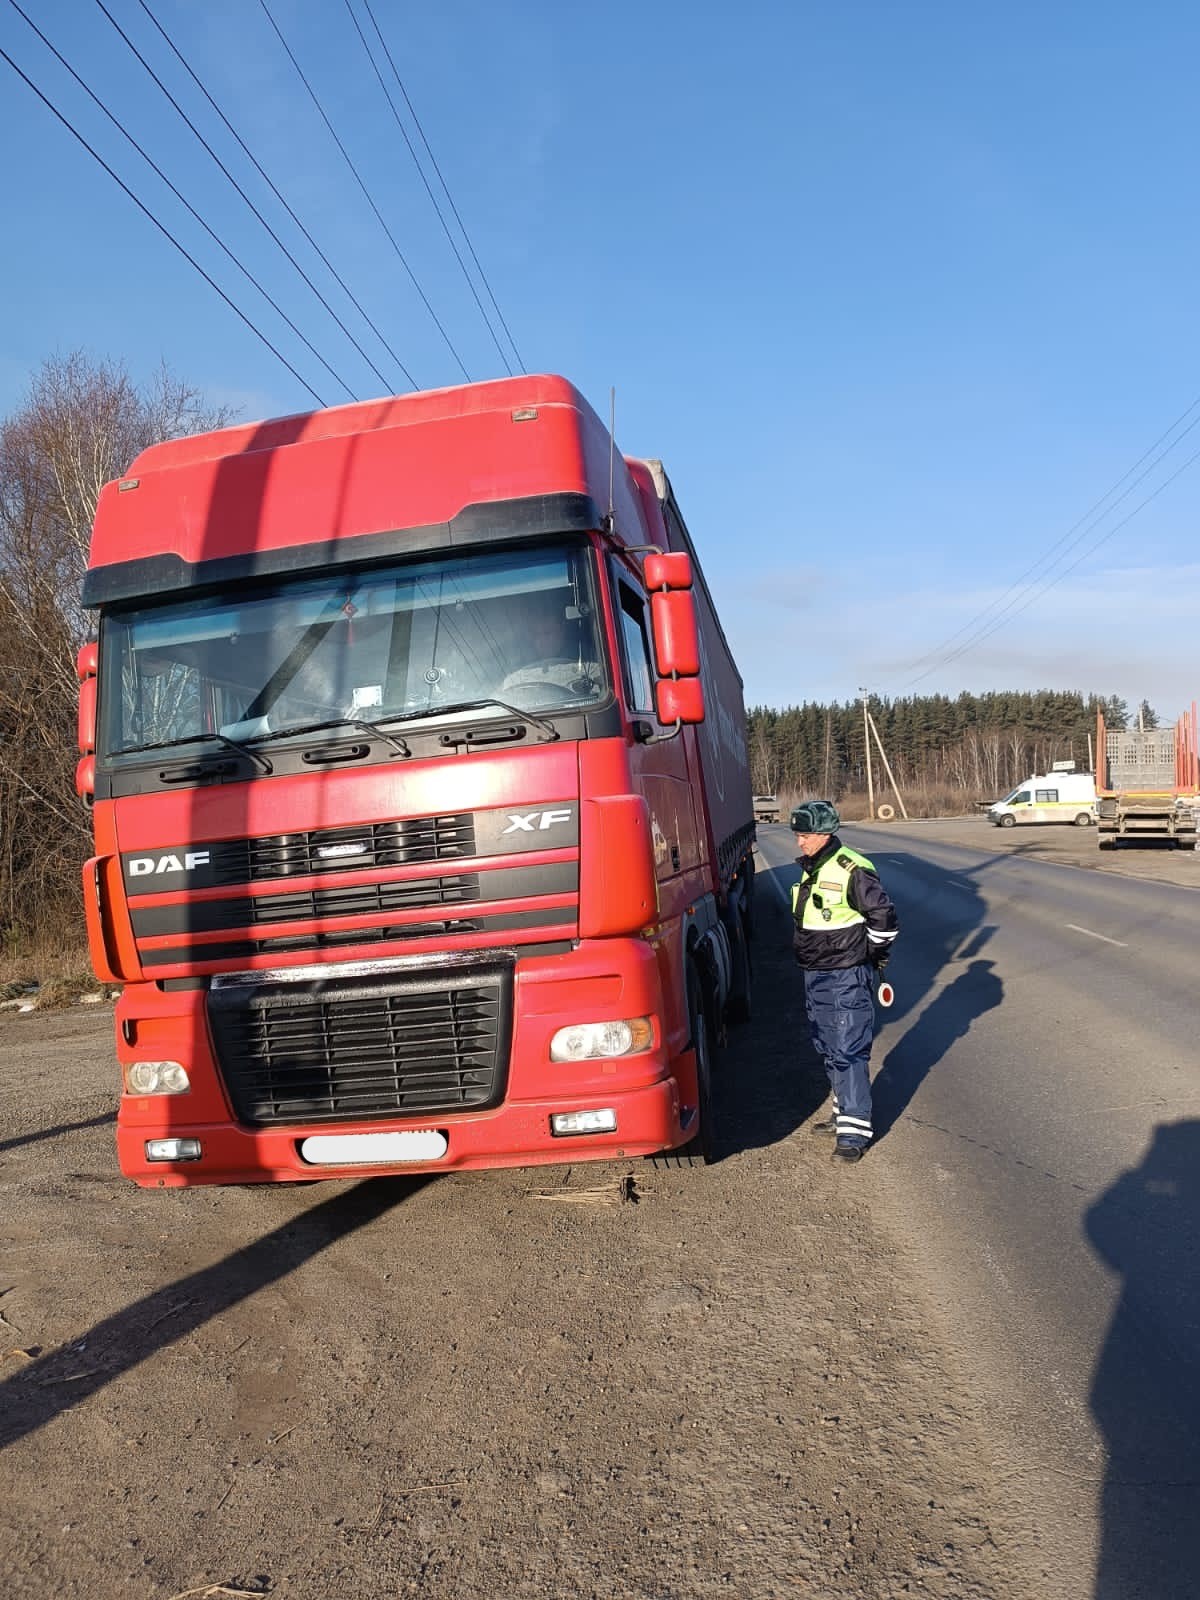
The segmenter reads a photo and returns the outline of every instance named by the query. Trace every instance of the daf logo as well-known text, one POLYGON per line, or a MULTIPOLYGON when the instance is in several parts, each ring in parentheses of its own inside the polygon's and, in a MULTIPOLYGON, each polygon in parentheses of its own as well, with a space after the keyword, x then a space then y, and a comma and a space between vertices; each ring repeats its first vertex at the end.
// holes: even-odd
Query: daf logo
POLYGON ((509 826, 502 830, 502 836, 518 832, 532 832, 548 829, 560 823, 569 823, 574 815, 570 808, 564 809, 536 811, 525 814, 509 814, 509 826))
POLYGON ((172 872, 189 872, 210 863, 210 853, 207 849, 202 851, 186 852, 181 856, 171 853, 157 857, 137 857, 129 859, 128 868, 131 877, 157 875, 172 872))

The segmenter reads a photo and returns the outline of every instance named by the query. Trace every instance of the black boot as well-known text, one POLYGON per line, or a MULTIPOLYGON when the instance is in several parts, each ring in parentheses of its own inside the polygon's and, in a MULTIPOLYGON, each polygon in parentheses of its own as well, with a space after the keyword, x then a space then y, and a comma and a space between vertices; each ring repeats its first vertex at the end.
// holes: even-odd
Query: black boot
POLYGON ((848 1163, 855 1163, 861 1160, 864 1154, 864 1146, 840 1140, 835 1145, 832 1155, 833 1160, 848 1163))
POLYGON ((825 1119, 809 1124, 809 1133, 821 1135, 835 1135, 837 1130, 835 1114, 831 1114, 825 1119))

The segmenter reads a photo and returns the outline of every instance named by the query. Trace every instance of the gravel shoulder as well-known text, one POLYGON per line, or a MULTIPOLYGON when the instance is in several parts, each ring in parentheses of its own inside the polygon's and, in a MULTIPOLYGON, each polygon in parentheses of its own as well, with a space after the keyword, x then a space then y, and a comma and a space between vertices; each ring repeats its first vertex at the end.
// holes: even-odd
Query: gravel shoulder
POLYGON ((310 1600, 395 1596, 684 1597, 716 1595, 1023 1600, 1040 1592, 1038 1537, 1008 1496, 978 1403, 943 1339, 902 1240, 890 1233, 883 1163, 840 1170, 804 1125, 823 1100, 823 1076, 793 1038, 799 1023, 783 913, 763 892, 754 1020, 719 1055, 726 1158, 709 1170, 659 1170, 644 1162, 305 1187, 143 1192, 117 1175, 110 1122, 115 1078, 108 1007, 0 1020, 0 1443, 4 1444, 0 1552, 8 1593, 26 1600, 167 1597, 215 1583, 310 1600))

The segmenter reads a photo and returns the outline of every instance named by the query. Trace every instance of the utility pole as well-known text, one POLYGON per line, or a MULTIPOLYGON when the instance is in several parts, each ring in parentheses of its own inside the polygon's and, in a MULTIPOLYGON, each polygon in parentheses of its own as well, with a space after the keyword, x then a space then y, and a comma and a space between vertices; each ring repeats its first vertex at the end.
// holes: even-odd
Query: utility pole
POLYGON ((868 717, 870 728, 875 738, 881 760, 904 820, 909 820, 906 807, 896 781, 873 716, 868 713, 868 717))
POLYGON ((868 707, 869 691, 860 685, 859 691, 863 699, 864 725, 864 734, 868 791, 869 819, 874 821, 875 813, 874 792, 871 749, 870 715, 868 707))

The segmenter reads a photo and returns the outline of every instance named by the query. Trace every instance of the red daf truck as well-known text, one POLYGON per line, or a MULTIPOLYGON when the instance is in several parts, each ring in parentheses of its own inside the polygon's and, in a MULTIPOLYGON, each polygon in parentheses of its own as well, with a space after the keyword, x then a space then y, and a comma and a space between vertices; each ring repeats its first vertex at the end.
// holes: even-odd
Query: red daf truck
POLYGON ((712 1157, 711 1052, 725 1016, 749 1011, 754 824, 741 682, 662 465, 616 455, 605 427, 569 382, 540 375, 391 398, 189 437, 148 449, 100 496, 83 599, 98 615, 97 641, 80 652, 80 791, 93 809, 95 853, 83 873, 87 926, 97 975, 121 988, 115 1024, 123 1086, 116 1129, 121 1170, 142 1186, 288 1181, 678 1153, 692 1161, 712 1157))

